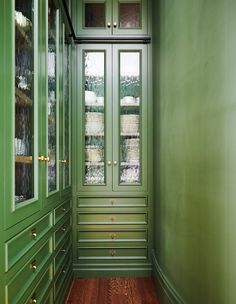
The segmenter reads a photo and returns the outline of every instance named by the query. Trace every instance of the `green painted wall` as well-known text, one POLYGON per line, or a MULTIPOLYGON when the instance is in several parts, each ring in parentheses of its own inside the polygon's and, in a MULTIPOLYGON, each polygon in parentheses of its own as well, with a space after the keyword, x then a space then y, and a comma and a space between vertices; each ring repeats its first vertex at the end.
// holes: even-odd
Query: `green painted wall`
POLYGON ((153 2, 154 22, 153 52, 154 64, 154 150, 155 228, 155 254, 159 267, 174 289, 187 304, 232 304, 236 303, 236 167, 236 0, 161 0, 153 2))

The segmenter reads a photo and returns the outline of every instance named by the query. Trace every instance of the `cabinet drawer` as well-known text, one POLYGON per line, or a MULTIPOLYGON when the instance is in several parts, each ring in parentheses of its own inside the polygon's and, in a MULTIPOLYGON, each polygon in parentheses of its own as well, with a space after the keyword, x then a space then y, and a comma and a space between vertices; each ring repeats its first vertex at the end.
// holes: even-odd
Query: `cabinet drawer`
POLYGON ((129 230, 111 230, 113 229, 106 231, 79 230, 77 236, 77 241, 80 242, 90 242, 94 241, 99 242, 106 242, 115 241, 113 242, 119 241, 119 242, 123 241, 134 242, 141 241, 146 242, 147 240, 147 231, 143 229, 129 230))
POLYGON ((63 217, 71 208, 71 201, 67 201, 65 202, 56 208, 54 210, 54 222, 55 224, 60 221, 63 217))
POLYGON ((147 205, 147 199, 145 198, 121 198, 117 197, 113 198, 108 198, 104 197, 106 198, 78 198, 78 207, 126 207, 124 206, 131 207, 146 207, 147 205))
POLYGON ((146 259, 147 257, 147 247, 145 246, 140 246, 138 247, 114 247, 110 248, 106 247, 82 247, 78 248, 78 252, 77 253, 78 259, 146 259))
POLYGON ((68 214, 59 226, 54 233, 54 249, 58 249, 57 248, 63 240, 67 234, 71 229, 71 218, 70 214, 68 214))
POLYGON ((40 280, 36 287, 35 287, 33 292, 30 295, 27 300, 22 303, 28 304, 39 303, 51 303, 49 304, 54 303, 50 301, 52 301, 52 296, 50 292, 48 296, 48 291, 50 287, 50 285, 52 281, 52 265, 50 265, 50 266, 44 274, 44 275, 40 277, 40 280))
POLYGON ((5 267, 7 272, 29 249, 31 249, 34 244, 40 239, 51 229, 52 225, 52 214, 48 214, 33 225, 32 225, 23 231, 13 238, 8 241, 5 245, 6 259, 6 263, 5 267))
MULTIPOLYGON (((59 272, 54 284, 54 297, 56 300, 62 289, 66 285, 65 280, 70 278, 68 276, 71 271, 72 265, 72 259, 71 250, 70 252, 65 258, 59 272)), ((54 303, 58 303, 60 301, 57 301, 54 303)))
POLYGON ((22 296, 33 281, 37 276, 37 275, 43 267, 48 260, 50 256, 52 253, 52 241, 50 238, 32 258, 21 270, 7 286, 7 294, 9 303, 18 303, 22 296))
POLYGON ((82 225, 85 224, 97 224, 95 225, 104 224, 147 224, 147 216, 146 212, 139 212, 133 213, 125 211, 119 212, 114 211, 114 212, 83 212, 78 213, 78 224, 82 225))
POLYGON ((71 237, 69 236, 65 241, 64 243, 59 249, 54 259, 54 270, 55 276, 63 263, 64 260, 68 254, 68 253, 72 251, 71 244, 71 237))

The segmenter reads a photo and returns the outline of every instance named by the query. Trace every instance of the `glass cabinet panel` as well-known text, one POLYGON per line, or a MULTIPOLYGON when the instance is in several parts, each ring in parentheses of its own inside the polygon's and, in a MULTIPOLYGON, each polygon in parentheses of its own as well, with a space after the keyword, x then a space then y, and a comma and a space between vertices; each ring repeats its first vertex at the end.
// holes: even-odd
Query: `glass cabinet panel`
POLYGON ((15 143, 15 206, 19 206, 21 202, 34 198, 36 194, 35 183, 35 164, 34 160, 35 150, 35 142, 36 138, 35 133, 35 128, 34 113, 35 109, 34 86, 34 73, 35 69, 34 50, 34 1, 30 0, 20 1, 22 0, 16 0, 15 3, 15 143))
POLYGON ((57 154, 57 39, 57 10, 54 4, 54 0, 49 0, 48 3, 48 164, 47 168, 48 172, 48 193, 57 190, 57 177, 58 173, 57 162, 58 155, 57 154))
POLYGON ((84 123, 85 127, 84 132, 85 136, 84 141, 85 145, 84 156, 84 184, 89 185, 103 185, 106 183, 105 178, 105 140, 104 125, 105 121, 104 112, 105 107, 104 98, 104 94, 105 90, 104 86, 105 82, 105 55, 104 51, 85 51, 83 60, 84 62, 84 107, 85 111, 84 116, 84 123))
POLYGON ((71 183, 71 177, 70 173, 71 167, 70 162, 71 164, 70 157, 70 150, 71 142, 70 138, 71 134, 70 111, 70 80, 71 82, 70 73, 70 46, 65 39, 64 46, 64 71, 63 84, 64 88, 63 93, 63 102, 64 100, 63 107, 63 158, 62 162, 63 168, 63 189, 67 188, 71 183))
POLYGON ((120 64, 120 84, 119 88, 120 102, 120 160, 120 184, 139 184, 141 181, 140 163, 141 155, 141 138, 140 134, 141 126, 141 93, 140 64, 140 51, 120 51, 120 56, 119 60, 120 64))
POLYGON ((84 17, 84 26, 87 28, 104 28, 105 26, 105 2, 100 2, 102 3, 85 3, 85 5, 84 10, 85 8, 84 17))
POLYGON ((119 27, 122 29, 136 29, 141 28, 141 4, 140 2, 124 3, 120 2, 119 5, 119 27))

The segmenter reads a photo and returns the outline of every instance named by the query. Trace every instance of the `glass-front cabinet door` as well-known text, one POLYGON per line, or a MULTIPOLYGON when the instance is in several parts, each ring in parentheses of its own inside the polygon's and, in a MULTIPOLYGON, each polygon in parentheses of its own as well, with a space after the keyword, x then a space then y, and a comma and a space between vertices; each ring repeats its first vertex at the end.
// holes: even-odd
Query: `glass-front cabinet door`
POLYGON ((59 124, 59 80, 59 70, 58 66, 59 54, 59 11, 55 5, 53 0, 48 0, 48 25, 47 62, 47 120, 47 155, 46 159, 47 163, 47 197, 59 191, 59 124))
POLYGON ((113 147, 117 147, 113 151, 113 190, 144 190, 146 186, 147 174, 146 170, 147 154, 147 87, 146 79, 147 71, 147 60, 146 47, 126 46, 125 47, 116 45, 113 49, 115 76, 113 79, 113 97, 114 101, 113 114, 114 127, 113 136, 113 147))
POLYGON ((82 121, 83 128, 80 133, 81 135, 78 146, 83 147, 78 168, 82 168, 79 173, 79 184, 83 190, 87 189, 99 191, 107 190, 128 191, 144 190, 146 187, 146 178, 147 174, 146 170, 147 146, 147 92, 145 80, 146 66, 146 46, 137 47, 132 45, 124 47, 117 45, 112 46, 105 46, 93 47, 81 46, 80 58, 81 58, 82 73, 79 83, 82 83, 81 102, 78 111, 80 114, 78 121, 82 121))
POLYGON ((78 34, 81 35, 128 35, 143 35, 147 34, 147 0, 79 0, 77 9, 78 13, 78 34))
POLYGON ((38 149, 37 145, 38 141, 38 123, 37 115, 38 111, 37 84, 37 52, 38 40, 37 35, 38 21, 38 2, 31 0, 20 1, 20 0, 6 2, 6 11, 5 15, 11 16, 11 23, 2 30, 8 29, 5 37, 9 38, 4 42, 4 47, 9 49, 6 60, 8 66, 2 66, 7 69, 4 74, 6 77, 4 90, 8 96, 3 102, 7 105, 5 113, 6 117, 15 117, 12 119, 5 119, 6 125, 6 135, 8 139, 11 134, 10 142, 5 140, 5 165, 6 171, 3 177, 11 176, 9 180, 5 183, 7 188, 5 201, 8 207, 6 217, 5 217, 10 225, 34 213, 39 209, 38 198, 38 149), (14 35, 12 40, 10 34, 14 35), (11 75, 10 71, 14 72, 11 75))

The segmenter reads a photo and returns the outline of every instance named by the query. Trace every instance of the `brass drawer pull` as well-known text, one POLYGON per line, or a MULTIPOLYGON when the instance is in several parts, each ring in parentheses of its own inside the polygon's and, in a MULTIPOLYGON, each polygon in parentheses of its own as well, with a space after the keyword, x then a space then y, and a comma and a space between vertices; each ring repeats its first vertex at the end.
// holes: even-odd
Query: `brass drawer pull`
POLYGON ((30 269, 35 270, 37 269, 36 260, 35 260, 31 262, 30 265, 30 269))
POLYGON ((115 256, 116 255, 116 251, 114 250, 110 250, 110 254, 111 256, 115 256))
POLYGON ((116 217, 114 216, 110 216, 109 218, 113 223, 115 221, 116 217))
POLYGON ((38 236, 37 235, 36 228, 35 228, 31 230, 31 234, 34 239, 38 236))
POLYGON ((111 233, 110 236, 111 239, 115 239, 117 236, 117 234, 113 233, 111 233))

